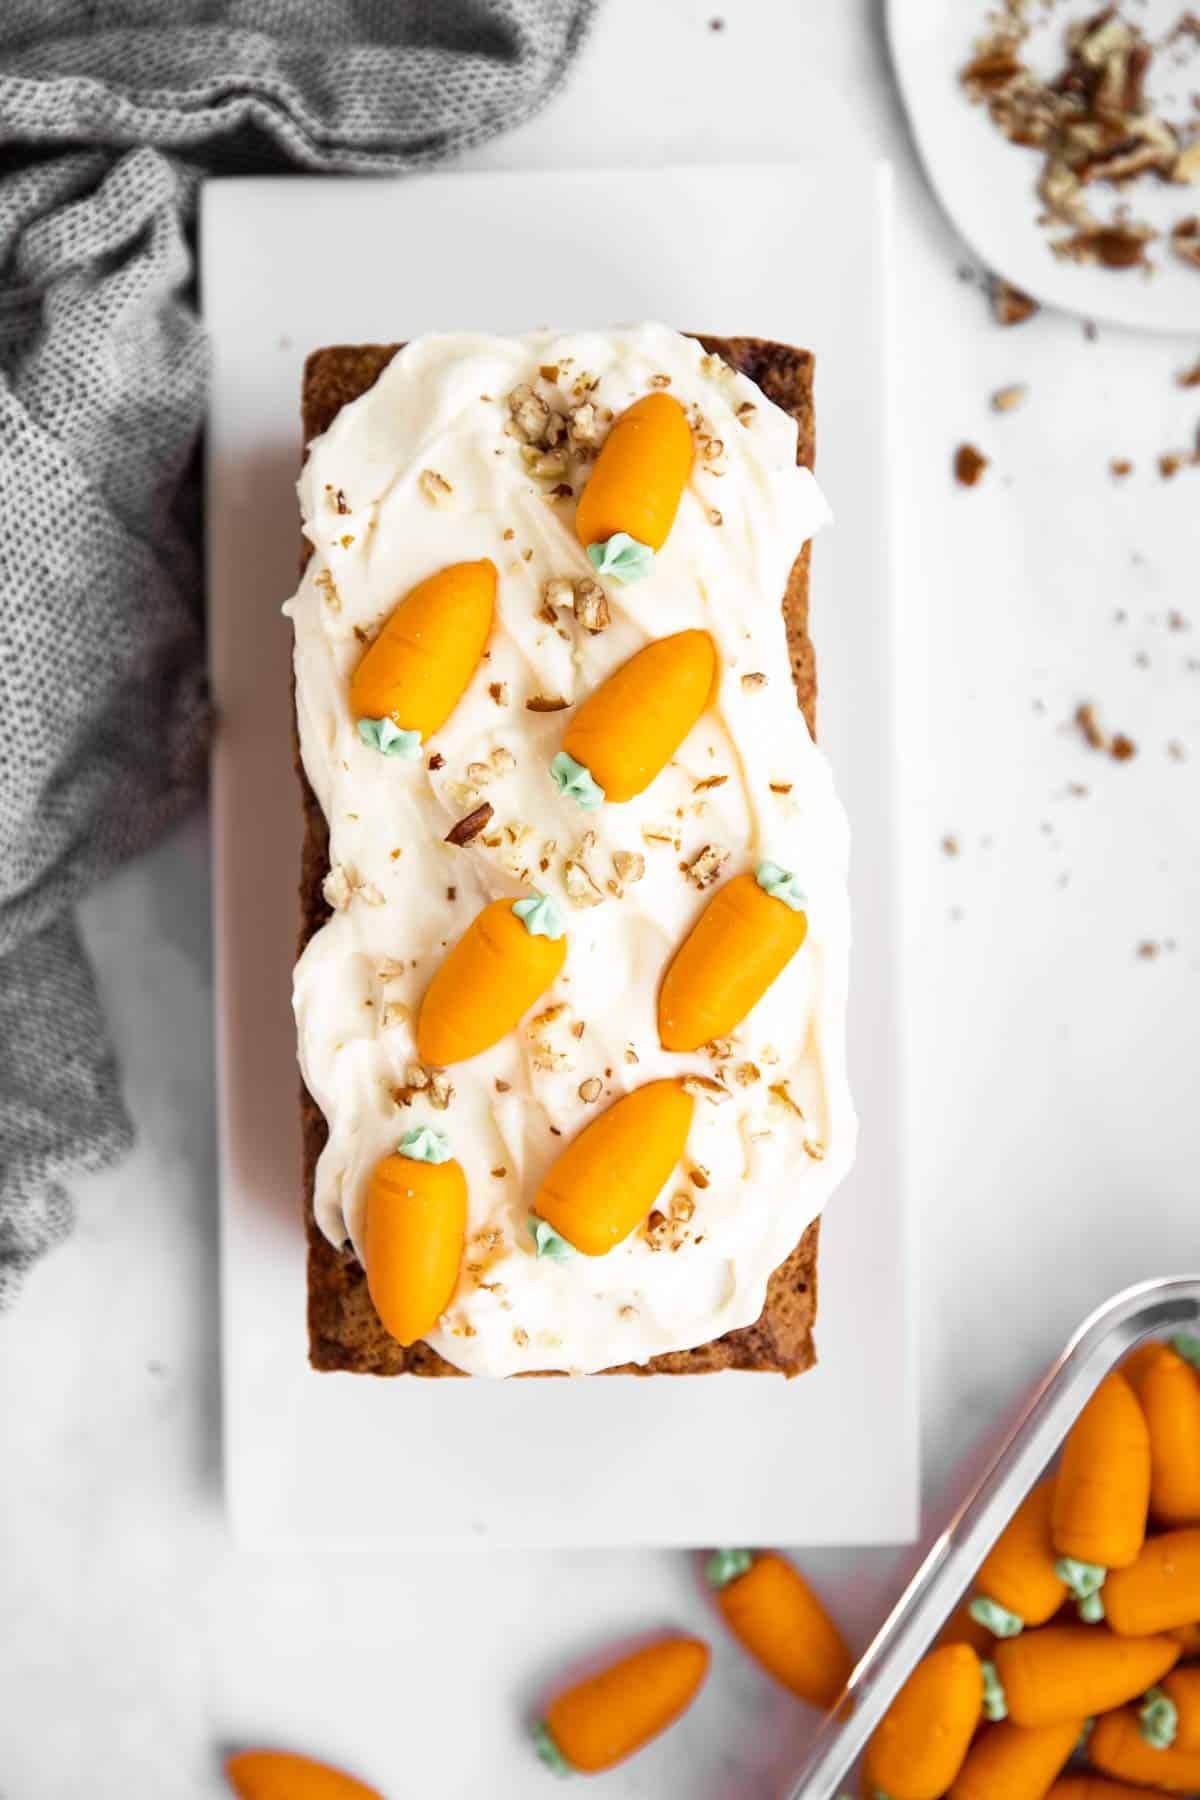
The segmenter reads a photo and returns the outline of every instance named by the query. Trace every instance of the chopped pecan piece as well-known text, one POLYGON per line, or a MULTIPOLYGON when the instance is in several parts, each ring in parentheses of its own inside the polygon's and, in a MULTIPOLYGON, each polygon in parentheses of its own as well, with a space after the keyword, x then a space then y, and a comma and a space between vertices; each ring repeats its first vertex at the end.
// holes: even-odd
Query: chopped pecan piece
POLYGON ((467 845, 483 832, 493 817, 494 809, 490 803, 485 802, 456 823, 446 835, 444 842, 460 847, 467 845))

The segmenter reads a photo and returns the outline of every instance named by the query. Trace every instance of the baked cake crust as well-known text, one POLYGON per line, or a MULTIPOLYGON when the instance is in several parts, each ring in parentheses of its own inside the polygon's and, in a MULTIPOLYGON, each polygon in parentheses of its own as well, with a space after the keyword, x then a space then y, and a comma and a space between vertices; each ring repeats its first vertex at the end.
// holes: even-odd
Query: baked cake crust
MULTIPOLYGON (((423 1341, 405 1349, 387 1333, 371 1304, 364 1271, 351 1249, 337 1250, 321 1232, 313 1213, 314 1172, 327 1136, 325 1118, 302 1085, 303 1185, 307 1239, 309 1357, 314 1369, 381 1375, 457 1376, 463 1374, 423 1341)), ((818 1218, 809 1225, 794 1250, 770 1278, 764 1309, 757 1322, 692 1349, 654 1356, 645 1365, 624 1365, 604 1373, 695 1374, 730 1368, 798 1375, 816 1363, 813 1333, 817 1299, 818 1218)), ((770 400, 794 417, 798 428, 798 463, 811 468, 814 460, 813 358, 809 352, 759 338, 696 336, 705 348, 753 380, 770 400)), ((324 346, 307 357, 302 386, 303 444, 327 430, 342 407, 368 390, 402 345, 324 346)), ((299 953, 330 914, 321 889, 328 867, 327 823, 303 770, 293 708, 295 765, 302 795, 304 828, 300 881, 299 953)), ((815 737, 816 669, 808 625, 810 547, 806 543, 793 565, 782 603, 797 700, 815 737)))

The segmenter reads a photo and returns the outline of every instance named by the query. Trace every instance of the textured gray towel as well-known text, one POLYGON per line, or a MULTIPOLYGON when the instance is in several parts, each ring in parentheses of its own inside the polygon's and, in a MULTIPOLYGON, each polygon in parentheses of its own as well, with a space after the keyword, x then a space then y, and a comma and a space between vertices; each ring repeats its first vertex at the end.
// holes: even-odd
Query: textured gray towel
POLYGON ((204 679, 197 448, 205 401, 206 349, 191 302, 190 228, 197 182, 205 172, 402 171, 429 163, 527 117, 553 90, 582 36, 597 0, 0 0, 0 1211, 0 1306, 13 1292, 23 1270, 70 1227, 70 1177, 112 1163, 133 1137, 72 909, 78 897, 175 819, 202 792, 209 721, 204 679))

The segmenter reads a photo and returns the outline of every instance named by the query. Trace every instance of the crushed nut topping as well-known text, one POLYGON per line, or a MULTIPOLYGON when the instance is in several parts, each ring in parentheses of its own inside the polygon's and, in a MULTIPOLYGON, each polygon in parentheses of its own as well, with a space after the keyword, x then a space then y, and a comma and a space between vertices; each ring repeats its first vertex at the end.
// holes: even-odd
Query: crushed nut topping
POLYGON ((802 1109, 791 1094, 788 1083, 784 1081, 770 1085, 768 1090, 771 1097, 776 1100, 797 1117, 803 1120, 805 1116, 802 1109))
POLYGON ((1094 703, 1087 702, 1080 705, 1076 710, 1073 720, 1089 746, 1095 750, 1106 751, 1117 761, 1127 761, 1137 754, 1137 745, 1123 733, 1117 733, 1110 736, 1101 728, 1094 703))
POLYGON ((592 1103, 600 1097, 603 1085, 600 1078, 594 1076, 586 1079, 580 1084, 578 1090, 579 1098, 586 1103, 592 1103))
POLYGON ((1026 384, 1013 384, 994 391, 991 397, 991 405, 993 410, 999 413, 1005 413, 1016 409, 1024 402, 1030 390, 1026 384))
POLYGON ((695 1211, 695 1203, 691 1196, 684 1192, 674 1194, 669 1204, 670 1217, 674 1220, 680 1222, 688 1222, 693 1218, 695 1211))
POLYGON ((404 961, 386 957, 380 959, 376 966, 377 978, 385 984, 404 975, 407 966, 404 961))
POLYGON ((627 1320, 636 1318, 639 1316, 637 1308, 631 1304, 624 1304, 619 1309, 619 1317, 627 1320))
POLYGON ((748 427, 757 409, 755 403, 746 400, 738 405, 735 415, 741 424, 748 427))
POLYGON ((508 703, 508 688, 505 682, 494 682, 489 684, 488 692, 493 701, 498 705, 503 706, 508 703))
POLYGON ((467 764, 466 773, 468 781, 477 786, 485 785, 492 780, 494 771, 491 764, 478 761, 473 761, 467 764))
POLYGON ((526 699, 525 704, 526 709, 538 713, 551 713, 563 710, 569 707, 571 702, 560 696, 554 696, 535 695, 526 699))
POLYGON ((723 524, 723 516, 719 509, 715 507, 708 507, 707 512, 708 523, 717 528, 723 524))
POLYGON ((340 613, 342 604, 331 572, 327 569, 320 569, 314 577, 316 587, 322 592, 329 610, 335 614, 340 613))
POLYGON ((524 446, 522 452, 523 461, 530 475, 539 480, 560 481, 567 471, 568 464, 565 452, 559 449, 549 450, 541 450, 531 446, 524 446))
POLYGON ((384 895, 374 882, 363 881, 351 865, 336 864, 331 867, 323 881, 322 892, 326 903, 335 911, 342 911, 347 909, 356 896, 365 904, 375 906, 384 905, 384 895))
POLYGON ((629 1042, 625 1047, 623 1054, 626 1064, 638 1064, 640 1060, 633 1044, 629 1042))
POLYGON ((453 494, 452 486, 446 478, 432 468, 424 468, 418 476, 418 486, 425 500, 436 507, 445 508, 453 494))
POLYGON ((989 295, 992 312, 997 323, 1006 327, 1017 325, 1026 321, 1040 310, 1039 304, 1022 290, 996 276, 989 283, 989 295))
POLYGON ((989 464, 989 459, 985 456, 973 445, 965 443, 958 447, 954 460, 954 475, 957 482, 964 487, 972 488, 977 486, 989 464))
POLYGON ((1175 254, 1196 269, 1200 270, 1200 216, 1192 216, 1181 221, 1173 227, 1170 237, 1170 245, 1175 254))
POLYGON ((444 1070, 430 1070, 429 1083, 429 1097, 431 1106, 436 1110, 443 1111, 447 1110, 454 1095, 454 1087, 444 1070))
POLYGON ((517 1326, 513 1328, 513 1339, 518 1348, 526 1348, 529 1343, 529 1336, 527 1331, 523 1327, 517 1326))
POLYGON ((699 1189, 707 1189, 711 1183, 711 1178, 708 1170, 702 1165, 697 1164, 689 1170, 688 1179, 699 1189))
POLYGON ((687 870, 689 877, 698 888, 704 889, 712 885, 718 880, 725 865, 729 861, 730 853, 711 844, 703 847, 692 861, 687 870))
POLYGON ((590 454, 599 443, 602 435, 599 417, 595 405, 589 401, 583 401, 568 415, 567 434, 568 446, 572 453, 578 455, 590 454))
POLYGON ((485 829, 492 819, 494 810, 490 803, 485 802, 456 823, 446 835, 444 842, 460 847, 467 845, 485 829))
POLYGON ((761 1079, 761 1073, 757 1065, 751 1061, 746 1061, 737 1065, 734 1071, 734 1079, 740 1086, 748 1086, 752 1085, 761 1079))
POLYGON ((742 674, 741 685, 745 691, 754 691, 767 686, 768 676, 762 672, 754 671, 742 674))
POLYGON ((606 629, 612 621, 608 598, 600 584, 590 577, 584 577, 575 584, 573 602, 574 615, 580 626, 594 635, 606 629))
POLYGON ((720 774, 705 778, 693 783, 693 792, 697 793, 714 789, 724 785, 728 780, 728 775, 720 774))
POLYGON ((512 751, 502 745, 494 748, 490 755, 490 762, 493 769, 496 773, 502 774, 512 770, 516 765, 516 759, 512 751))
MULTIPOLYGON (((562 576, 555 576, 547 579, 542 586, 542 599, 545 605, 552 609, 561 607, 570 608, 574 603, 574 584, 570 578, 562 576)), ((550 620, 553 622, 553 611, 550 620)))
POLYGON ((569 899, 578 907, 591 907, 601 903, 604 897, 602 890, 596 884, 581 863, 573 859, 567 859, 563 866, 563 877, 565 890, 569 899))
POLYGON ((722 1104, 732 1098, 731 1093, 722 1081, 702 1075, 689 1074, 682 1077, 680 1084, 685 1092, 696 1098, 701 1098, 715 1105, 722 1104))
POLYGON ((511 418, 520 432, 533 444, 544 442, 552 411, 547 402, 528 384, 519 384, 509 396, 508 401, 511 418))
POLYGON ((681 837, 677 828, 667 825, 645 825, 641 826, 641 835, 644 843, 666 845, 678 850, 681 845, 681 837))
POLYGON ((385 1001, 382 1014, 382 1028, 388 1030, 395 1028, 405 1023, 411 1014, 407 1005, 397 1001, 385 1001))
POLYGON ((781 795, 786 795, 791 793, 793 784, 789 782, 770 782, 769 786, 771 792, 781 795))
POLYGON ((620 882, 629 885, 635 884, 643 878, 645 871, 645 858, 641 853, 619 850, 612 852, 612 862, 615 873, 620 882))

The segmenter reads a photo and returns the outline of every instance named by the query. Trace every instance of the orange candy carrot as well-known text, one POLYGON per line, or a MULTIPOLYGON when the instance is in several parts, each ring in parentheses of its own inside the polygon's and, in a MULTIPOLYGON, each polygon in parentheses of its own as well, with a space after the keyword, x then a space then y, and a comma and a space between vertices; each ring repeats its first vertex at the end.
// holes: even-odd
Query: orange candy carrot
POLYGON ((1093 1775, 1072 1773, 1061 1778, 1050 1791, 1047 1800, 1168 1800, 1162 1790, 1152 1790, 1142 1786, 1132 1786, 1125 1783, 1114 1783, 1093 1775))
POLYGON ((1200 1755, 1200 1669, 1193 1667, 1177 1667, 1161 1682, 1161 1689, 1175 1710, 1175 1726, 1173 1747, 1182 1752, 1200 1755))
POLYGON ((717 670, 717 655, 711 636, 702 630, 687 630, 650 643, 614 672, 577 710, 550 769, 557 785, 588 810, 603 801, 622 803, 643 792, 675 753, 708 704, 717 670))
POLYGON ((406 1133, 396 1154, 384 1158, 374 1169, 368 1189, 366 1228, 366 1270, 369 1293, 385 1329, 402 1345, 410 1345, 430 1331, 454 1295, 462 1255, 467 1215, 467 1186, 461 1165, 451 1158, 444 1134, 424 1125, 406 1133))
POLYGON ((1168 1528, 1200 1523, 1200 1384, 1192 1367, 1172 1349, 1162 1344, 1154 1346, 1157 1352, 1141 1370, 1135 1387, 1145 1416, 1150 1440, 1151 1468, 1150 1511, 1157 1524, 1168 1528))
POLYGON ((1200 1528, 1186 1528, 1148 1539, 1137 1561, 1129 1567, 1111 1572, 1104 1587, 1106 1616, 1113 1631, 1124 1637, 1140 1637, 1184 1626, 1200 1620, 1200 1528))
POLYGON ((864 1759, 862 1780, 864 1796, 887 1795, 889 1800, 938 1800, 950 1787, 960 1771, 981 1715, 983 1680, 979 1659, 967 1645, 946 1645, 933 1651, 918 1665, 884 1717, 870 1741, 864 1759))
POLYGON ((1150 1491, 1150 1444, 1145 1419, 1132 1388, 1120 1373, 1111 1373, 1101 1383, 1067 1436, 1055 1488, 1052 1523, 1055 1547, 1060 1556, 1113 1571, 1135 1562, 1144 1541, 1150 1491))
MULTIPOLYGON (((1056 1569, 1056 1552, 1051 1533, 1051 1516, 1054 1500, 1054 1481, 1052 1477, 1043 1481, 1026 1497, 980 1567, 976 1580, 980 1595, 1028 1627, 1044 1624, 1060 1608, 1067 1594, 1066 1585, 1056 1569)), ((980 1617, 983 1609, 976 1605, 975 1616, 980 1617)))
POLYGON ((971 1614, 969 1602, 964 1601, 956 1609, 942 1630, 937 1641, 938 1645, 947 1644, 965 1644, 971 1647, 981 1659, 990 1657, 995 1643, 995 1635, 971 1614))
POLYGON ((482 656, 493 621, 498 572, 490 559, 450 565, 418 584, 397 605, 359 663, 350 686, 350 705, 364 739, 391 754, 416 756, 417 742, 426 740, 444 724, 462 696, 482 656), (391 728, 386 739, 378 735, 386 722, 391 728))
POLYGON ((1061 1773, 1079 1740, 1083 1725, 1082 1718, 1031 1729, 1017 1726, 1009 1721, 988 1725, 975 1740, 950 1791, 949 1800, 1043 1800, 1055 1778, 1061 1773))
POLYGON ((1193 1794, 1200 1790, 1200 1754, 1184 1752, 1176 1747, 1157 1748, 1143 1737, 1138 1707, 1127 1706, 1098 1718, 1087 1744, 1088 1761, 1097 1769, 1108 1775, 1134 1783, 1151 1783, 1168 1792, 1193 1794))
POLYGON ((992 1659, 1005 1694, 1009 1716, 1016 1725, 1035 1727, 1096 1715, 1128 1702, 1162 1679, 1178 1659, 1181 1647, 1164 1636, 1122 1640, 1100 1626, 1051 1625, 996 1644, 992 1659))
POLYGON ((774 1678, 800 1698, 820 1708, 830 1708, 848 1681, 854 1663, 840 1632, 795 1566, 772 1551, 753 1555, 743 1550, 722 1550, 709 1559, 707 1574, 725 1619, 738 1640, 774 1678))
POLYGON ((1200 1657, 1200 1621, 1193 1624, 1172 1628, 1167 1634, 1181 1645, 1183 1660, 1188 1661, 1200 1657))
POLYGON ((675 1080, 666 1079, 649 1083, 622 1097, 586 1127, 559 1156, 546 1175, 535 1204, 535 1213, 581 1253, 599 1257, 621 1243, 650 1212, 658 1195, 684 1151, 693 1113, 693 1100, 675 1080))
POLYGON ((688 1052, 731 1034, 762 997, 805 942, 808 920, 793 877, 773 863, 762 863, 755 875, 742 874, 725 883, 700 915, 666 971, 659 994, 658 1023, 661 1045, 669 1051, 688 1052))
POLYGON ((330 1767, 294 1754, 264 1750, 251 1750, 230 1756, 225 1762, 225 1772, 233 1792, 241 1800, 383 1800, 378 1792, 355 1779, 330 1767))
POLYGON ((539 894, 523 901, 497 900, 484 907, 437 968, 423 999, 415 1033, 420 1060, 435 1067, 455 1064, 483 1052, 505 1036, 559 975, 566 959, 567 943, 563 923, 553 902, 539 894))
POLYGON ((539 1757, 559 1773, 603 1771, 624 1760, 673 1723, 689 1706, 707 1675, 710 1658, 708 1646, 695 1638, 679 1635, 660 1640, 620 1660, 560 1695, 548 1708, 543 1720, 535 1727, 534 1738, 539 1757))
POLYGON ((585 550, 622 534, 655 552, 662 548, 670 533, 693 462, 692 435, 683 406, 669 394, 654 392, 633 403, 614 422, 581 495, 576 514, 576 533, 585 550))

